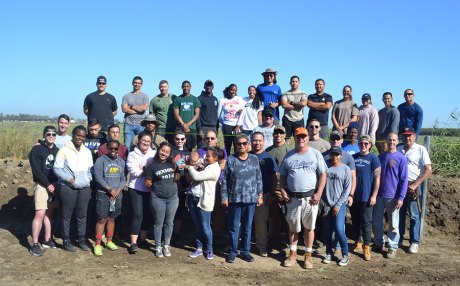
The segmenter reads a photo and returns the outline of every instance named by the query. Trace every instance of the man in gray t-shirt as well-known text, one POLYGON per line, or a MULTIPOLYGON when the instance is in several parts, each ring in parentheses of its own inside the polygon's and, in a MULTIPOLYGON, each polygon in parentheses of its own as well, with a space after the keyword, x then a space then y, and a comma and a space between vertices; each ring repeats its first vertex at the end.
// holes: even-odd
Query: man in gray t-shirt
POLYGON ((286 139, 289 140, 293 135, 296 128, 304 126, 304 114, 303 109, 307 104, 307 94, 303 91, 299 90, 300 80, 298 76, 292 76, 290 80, 291 89, 283 94, 281 101, 281 103, 284 109, 284 115, 282 119, 282 124, 286 130, 286 139))
POLYGON ((133 87, 133 91, 123 96, 122 101, 122 111, 125 113, 124 118, 124 145, 128 147, 131 146, 134 136, 142 132, 144 128, 141 124, 145 113, 149 106, 149 98, 147 94, 141 92, 141 88, 143 84, 143 79, 139 76, 134 76, 132 83, 133 87))
POLYGON ((304 234, 305 252, 303 267, 309 269, 313 268, 312 257, 315 224, 318 211, 318 204, 321 198, 326 182, 326 174, 327 166, 320 152, 308 146, 309 136, 308 130, 303 127, 295 129, 295 149, 288 152, 283 161, 280 168, 280 174, 281 194, 282 198, 286 203, 286 218, 289 228, 290 256, 283 262, 283 266, 289 267, 297 264, 297 252, 298 234, 301 230, 301 226, 304 225, 304 234))

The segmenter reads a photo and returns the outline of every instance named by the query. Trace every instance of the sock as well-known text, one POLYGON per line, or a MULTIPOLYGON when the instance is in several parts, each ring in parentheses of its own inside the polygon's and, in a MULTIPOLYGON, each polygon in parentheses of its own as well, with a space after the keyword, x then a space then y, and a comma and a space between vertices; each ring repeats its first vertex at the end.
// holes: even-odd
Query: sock
POLYGON ((110 233, 106 233, 107 242, 111 242, 112 241, 113 233, 114 232, 110 233))
POLYGON ((297 251, 297 245, 290 245, 290 250, 293 251, 297 251))
POLYGON ((103 234, 97 234, 95 235, 96 241, 96 245, 101 245, 102 235, 103 234))
POLYGON ((313 252, 313 248, 309 248, 305 247, 305 251, 308 253, 312 253, 313 252))

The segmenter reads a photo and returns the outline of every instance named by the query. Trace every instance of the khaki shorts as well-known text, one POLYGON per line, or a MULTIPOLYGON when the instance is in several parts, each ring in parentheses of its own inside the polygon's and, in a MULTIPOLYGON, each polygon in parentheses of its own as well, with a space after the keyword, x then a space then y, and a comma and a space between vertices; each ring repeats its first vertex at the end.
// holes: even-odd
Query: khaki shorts
POLYGON ((290 232, 300 233, 302 224, 306 229, 314 230, 315 228, 316 220, 318 212, 318 204, 312 206, 309 201, 311 197, 299 198, 292 198, 291 196, 291 201, 286 204, 287 211, 285 216, 288 223, 290 232))
POLYGON ((38 184, 35 184, 34 189, 34 194, 35 210, 45 210, 49 208, 47 207, 57 208, 59 205, 59 200, 55 197, 52 203, 48 205, 48 195, 47 189, 38 184))

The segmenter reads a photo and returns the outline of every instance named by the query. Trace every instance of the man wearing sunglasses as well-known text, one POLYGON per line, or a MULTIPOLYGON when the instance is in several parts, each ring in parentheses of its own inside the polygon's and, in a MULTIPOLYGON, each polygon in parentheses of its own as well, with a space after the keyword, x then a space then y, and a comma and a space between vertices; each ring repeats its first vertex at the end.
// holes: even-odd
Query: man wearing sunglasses
POLYGON ((84 101, 83 109, 88 121, 92 118, 96 118, 101 124, 101 131, 107 131, 109 125, 114 124, 114 117, 117 113, 117 102, 114 96, 107 92, 106 93, 107 82, 106 77, 101 75, 97 79, 96 85, 98 90, 87 95, 84 101))
POLYGON ((423 110, 414 100, 415 94, 412 89, 405 89, 404 94, 405 102, 399 105, 398 109, 400 113, 399 130, 399 134, 403 133, 405 127, 411 127, 415 130, 416 138, 419 135, 422 127, 423 119, 423 110))
POLYGON ((331 147, 330 143, 320 137, 320 135, 322 127, 320 121, 317 119, 311 119, 308 125, 310 134, 310 139, 308 143, 308 146, 317 150, 322 153, 323 153, 330 149, 331 147))
POLYGON ((35 215, 32 225, 32 244, 28 252, 35 256, 42 256, 43 252, 38 241, 42 226, 44 225, 45 231, 44 240, 41 245, 44 248, 57 248, 52 238, 51 229, 52 216, 55 208, 58 206, 58 200, 54 198, 54 194, 57 178, 53 171, 54 160, 59 149, 54 144, 57 135, 55 127, 51 126, 46 126, 43 131, 44 140, 32 148, 29 155, 29 159, 35 185, 34 188, 35 215))

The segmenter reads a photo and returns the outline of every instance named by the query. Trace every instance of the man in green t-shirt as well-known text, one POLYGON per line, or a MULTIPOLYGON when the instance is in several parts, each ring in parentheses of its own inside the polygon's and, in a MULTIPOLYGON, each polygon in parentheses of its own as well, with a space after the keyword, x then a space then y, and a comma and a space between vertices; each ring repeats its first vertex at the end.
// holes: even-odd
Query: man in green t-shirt
POLYGON ((178 127, 180 126, 186 133, 187 141, 187 148, 191 150, 196 147, 197 137, 197 133, 196 122, 199 118, 201 105, 200 101, 194 96, 190 94, 191 86, 190 81, 184 80, 182 86, 183 94, 176 98, 173 103, 174 112, 174 116, 177 122, 178 127))
POLYGON ((161 80, 159 83, 159 87, 160 93, 156 96, 150 101, 149 114, 153 114, 157 117, 158 126, 157 133, 168 140, 172 145, 174 139, 173 135, 177 124, 176 120, 174 116, 173 103, 177 96, 173 94, 169 93, 169 85, 167 80, 161 80))

